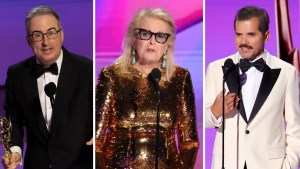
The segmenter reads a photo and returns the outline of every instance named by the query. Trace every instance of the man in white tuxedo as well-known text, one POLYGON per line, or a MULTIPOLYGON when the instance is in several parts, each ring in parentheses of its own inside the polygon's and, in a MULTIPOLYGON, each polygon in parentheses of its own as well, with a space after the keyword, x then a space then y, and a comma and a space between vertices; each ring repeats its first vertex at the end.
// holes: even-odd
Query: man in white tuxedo
POLYGON ((235 41, 238 52, 230 56, 213 62, 209 64, 206 74, 205 97, 206 102, 205 123, 207 128, 217 128, 216 138, 214 144, 212 169, 221 169, 222 161, 222 121, 224 117, 222 115, 222 92, 223 66, 226 59, 232 59, 234 64, 230 69, 225 84, 225 106, 224 110, 225 114, 225 138, 224 165, 226 169, 298 169, 299 165, 300 151, 300 115, 299 86, 298 73, 295 67, 288 63, 283 61, 276 57, 271 55, 264 49, 264 45, 270 36, 269 27, 269 18, 268 13, 264 9, 252 6, 246 6, 238 11, 234 21, 235 37, 235 41))

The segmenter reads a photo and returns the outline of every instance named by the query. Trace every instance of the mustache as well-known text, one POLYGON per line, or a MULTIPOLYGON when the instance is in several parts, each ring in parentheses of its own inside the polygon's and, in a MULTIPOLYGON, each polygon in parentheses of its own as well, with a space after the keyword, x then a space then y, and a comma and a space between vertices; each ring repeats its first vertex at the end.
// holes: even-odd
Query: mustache
POLYGON ((239 48, 245 47, 251 49, 253 49, 253 47, 246 44, 243 44, 239 45, 239 48))

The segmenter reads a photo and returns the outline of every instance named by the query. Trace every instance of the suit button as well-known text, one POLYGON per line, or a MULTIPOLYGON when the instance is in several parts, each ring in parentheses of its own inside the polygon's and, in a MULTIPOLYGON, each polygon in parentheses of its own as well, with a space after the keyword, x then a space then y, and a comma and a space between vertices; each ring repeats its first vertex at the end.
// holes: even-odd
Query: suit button
POLYGON ((248 130, 246 130, 245 133, 248 134, 251 132, 248 130))

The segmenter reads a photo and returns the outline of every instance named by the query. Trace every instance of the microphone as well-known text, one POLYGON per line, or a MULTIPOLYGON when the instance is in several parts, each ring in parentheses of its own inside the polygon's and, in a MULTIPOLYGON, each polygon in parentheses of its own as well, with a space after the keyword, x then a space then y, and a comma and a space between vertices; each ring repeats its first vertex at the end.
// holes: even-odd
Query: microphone
POLYGON ((222 100, 222 132, 222 169, 225 169, 224 165, 225 163, 224 158, 225 160, 225 148, 224 150, 225 142, 225 112, 224 108, 225 110, 225 82, 228 75, 230 71, 234 68, 235 64, 234 64, 232 59, 230 58, 229 58, 224 62, 224 66, 222 66, 223 70, 223 75, 222 90, 223 88, 222 97, 223 95, 222 100))
POLYGON ((150 78, 151 80, 154 84, 155 91, 159 94, 159 82, 161 78, 161 72, 158 68, 154 68, 154 70, 153 68, 150 74, 150 78))
POLYGON ((46 84, 44 88, 44 90, 46 94, 50 99, 52 109, 53 109, 54 101, 54 96, 56 93, 56 86, 54 82, 49 82, 51 83, 46 84))
MULTIPOLYGON (((57 88, 54 82, 50 82, 44 86, 44 90, 46 94, 50 99, 51 107, 52 107, 52 111, 53 113, 54 105, 54 96, 56 93, 57 88)), ((54 151, 53 147, 53 143, 52 143, 54 135, 53 125, 51 125, 51 130, 50 128, 51 133, 50 138, 51 142, 50 140, 50 148, 49 146, 50 152, 49 156, 50 160, 50 164, 49 167, 52 168, 53 152, 54 151)), ((54 121, 54 118, 51 120, 54 121)), ((47 119, 46 122, 47 124, 47 119)), ((47 117, 47 114, 46 115, 47 117)))
POLYGON ((228 58, 224 63, 223 70, 223 75, 224 73, 223 78, 224 82, 225 81, 230 71, 234 68, 235 64, 234 64, 232 59, 230 58, 228 58))
POLYGON ((159 82, 161 78, 161 72, 158 68, 154 68, 149 75, 150 80, 154 83, 154 87, 156 92, 157 98, 157 103, 156 107, 157 111, 156 122, 156 135, 155 158, 155 169, 158 169, 158 165, 159 149, 160 145, 159 140, 160 124, 160 106, 159 108, 160 102, 160 97, 159 82))
POLYGON ((223 132, 222 137, 222 169, 225 169, 224 164, 224 157, 225 159, 224 152, 225 152, 224 148, 225 142, 224 135, 225 129, 224 131, 225 127, 224 129, 225 121, 225 111, 224 113, 225 105, 225 99, 224 101, 225 93, 225 81, 230 71, 233 69, 234 65, 233 60, 230 58, 229 58, 224 62, 223 71, 223 80, 222 87, 223 85, 222 89, 223 89, 222 97, 223 95, 222 100, 222 118, 223 116, 222 125, 223 125, 222 128, 222 134, 223 132))

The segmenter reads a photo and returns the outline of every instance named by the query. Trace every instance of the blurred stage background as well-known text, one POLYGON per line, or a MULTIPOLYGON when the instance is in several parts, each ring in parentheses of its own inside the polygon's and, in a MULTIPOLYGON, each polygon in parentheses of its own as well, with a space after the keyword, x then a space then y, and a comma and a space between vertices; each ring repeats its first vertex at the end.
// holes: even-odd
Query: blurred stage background
MULTIPOLYGON (((26 36, 25 25, 25 18, 29 10, 34 7, 41 5, 49 6, 58 12, 61 18, 62 24, 64 31, 65 37, 63 45, 71 52, 85 56, 93 60, 93 0, 54 0, 50 1, 44 0, 0 0, 0 24, 1 22, 0 31, 0 55, 1 59, 0 64, 0 116, 4 115, 3 105, 5 88, 4 87, 6 76, 7 68, 11 65, 27 58, 33 55, 31 49, 28 45, 25 36, 26 36)), ((3 153, 2 145, 0 145, 0 157, 2 157, 3 153)), ((0 164, 0 169, 3 167, 0 164)), ((22 166, 17 168, 23 168, 22 166)))
MULTIPOLYGON (((237 11, 241 8, 245 6, 252 5, 261 7, 267 10, 270 17, 270 29, 271 35, 269 40, 266 44, 265 48, 272 54, 276 56, 279 56, 277 43, 278 39, 276 31, 277 31, 276 26, 275 0, 266 1, 256 0, 243 1, 229 0, 224 1, 222 0, 207 0, 205 3, 205 47, 205 68, 211 62, 218 59, 232 54, 237 51, 235 47, 234 36, 234 29, 233 24, 235 15, 237 11)), ((294 47, 299 49, 300 45, 299 36, 300 38, 299 19, 299 0, 288 0, 288 4, 290 17, 291 30, 293 41, 294 47)), ((206 169, 211 169, 211 164, 213 148, 214 141, 216 129, 210 129, 205 129, 205 163, 206 169)))
POLYGON ((176 33, 175 56, 175 60, 178 65, 189 69, 192 77, 193 85, 196 97, 197 115, 197 121, 200 146, 198 153, 195 169, 202 169, 202 145, 203 147, 202 138, 202 115, 203 117, 202 108, 202 71, 203 41, 202 0, 191 0, 187 1, 183 0, 154 0, 150 1, 130 0, 118 1, 120 0, 96 0, 96 74, 96 78, 103 67, 113 64, 117 57, 120 56, 122 49, 122 44, 128 24, 136 12, 140 9, 146 7, 160 7, 164 8, 171 13, 175 20, 177 35, 176 33))

